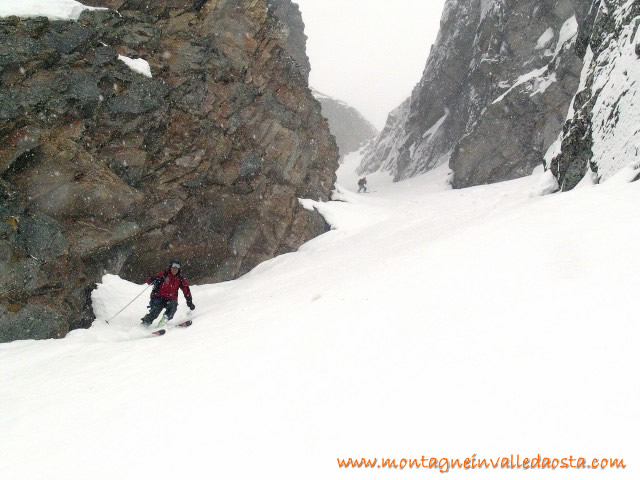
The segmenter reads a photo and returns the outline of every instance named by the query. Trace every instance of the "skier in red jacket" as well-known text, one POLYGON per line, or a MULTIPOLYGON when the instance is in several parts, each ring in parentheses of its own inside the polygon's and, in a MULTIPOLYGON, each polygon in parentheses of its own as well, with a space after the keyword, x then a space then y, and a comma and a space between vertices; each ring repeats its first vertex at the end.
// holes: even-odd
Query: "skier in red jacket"
POLYGON ((142 320, 142 325, 147 326, 151 325, 161 312, 166 309, 160 324, 163 324, 172 319, 176 312, 178 304, 178 290, 181 289, 186 300, 187 305, 191 310, 195 309, 187 280, 181 273, 181 263, 177 260, 172 260, 166 270, 162 272, 147 278, 146 283, 153 284, 153 288, 149 305, 149 312, 142 320))

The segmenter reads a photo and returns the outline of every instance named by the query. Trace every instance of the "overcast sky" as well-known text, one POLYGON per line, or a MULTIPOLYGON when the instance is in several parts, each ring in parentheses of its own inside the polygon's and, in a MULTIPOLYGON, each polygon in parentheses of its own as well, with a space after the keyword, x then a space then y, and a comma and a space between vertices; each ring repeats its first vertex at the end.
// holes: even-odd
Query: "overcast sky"
POLYGON ((410 95, 412 89, 420 79, 431 47, 437 36, 440 18, 445 0, 293 0, 300 6, 305 24, 305 32, 308 37, 307 50, 312 69, 310 79, 311 86, 326 94, 343 100, 355 107, 379 129, 383 128, 388 113, 410 95))

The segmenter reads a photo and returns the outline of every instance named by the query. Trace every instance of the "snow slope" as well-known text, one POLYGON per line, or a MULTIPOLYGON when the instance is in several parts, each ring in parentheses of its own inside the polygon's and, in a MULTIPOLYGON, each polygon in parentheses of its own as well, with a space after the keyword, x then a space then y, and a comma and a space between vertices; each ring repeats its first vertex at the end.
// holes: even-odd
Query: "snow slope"
MULTIPOLYGON (((638 479, 640 382, 636 373, 640 360, 637 290, 640 283, 639 220, 640 183, 592 186, 546 197, 532 196, 541 181, 541 176, 463 190, 449 190, 447 167, 359 196, 341 187, 334 203, 305 202, 325 215, 335 229, 293 253, 270 260, 236 282, 194 287, 194 327, 169 331, 165 337, 147 338, 136 322, 145 312, 146 292, 108 326, 105 322, 144 288, 107 275, 93 297, 98 319, 90 330, 74 332, 64 340, 14 342, 0 347, 0 478, 13 480, 321 478, 434 478, 442 473, 379 469, 338 469, 337 457, 495 457, 516 454, 523 456, 624 458, 627 469, 591 472, 562 470, 561 478, 638 479)), ((551 478, 551 471, 484 470, 452 470, 443 478, 551 478)), ((186 317, 183 300, 177 318, 186 317)))
POLYGON ((379 170, 369 174, 364 175, 360 175, 356 172, 361 164, 369 143, 357 151, 346 155, 337 172, 337 184, 349 190, 358 190, 357 181, 365 175, 368 182, 367 187, 370 192, 376 191, 383 186, 387 186, 393 183, 393 177, 389 171, 379 170))

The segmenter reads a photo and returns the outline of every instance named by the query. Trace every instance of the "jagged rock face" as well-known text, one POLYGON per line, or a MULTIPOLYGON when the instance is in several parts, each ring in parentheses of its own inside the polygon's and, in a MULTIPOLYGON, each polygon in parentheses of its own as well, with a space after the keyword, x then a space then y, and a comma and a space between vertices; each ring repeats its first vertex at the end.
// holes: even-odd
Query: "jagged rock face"
POLYGON ((550 155, 548 165, 564 191, 572 189, 591 171, 595 174, 595 181, 605 181, 633 160, 637 161, 640 147, 640 41, 637 34, 640 23, 640 3, 626 0, 614 0, 606 2, 594 1, 581 37, 580 47, 586 54, 580 86, 564 129, 559 150, 550 155))
POLYGON ((569 0, 448 0, 442 17, 440 33, 429 57, 423 76, 409 100, 390 116, 388 125, 364 160, 360 171, 367 173, 380 168, 391 171, 398 181, 427 171, 447 161, 454 173, 453 185, 458 188, 510 179, 529 174, 543 162, 544 154, 557 138, 578 85, 582 64, 574 48, 579 20, 584 15, 582 6, 569 0))
POLYGON ((363 160, 357 171, 360 176, 378 171, 384 171, 388 172, 397 180, 403 178, 399 168, 401 164, 399 160, 403 144, 404 134, 404 127, 407 122, 411 103, 411 98, 409 98, 389 114, 384 128, 377 138, 372 141, 365 147, 363 160))
POLYGON ((376 129, 358 110, 344 102, 326 95, 316 90, 312 89, 315 98, 321 103, 322 109, 322 115, 328 120, 331 133, 335 136, 339 151, 341 160, 347 155, 358 150, 377 136, 378 132, 376 129))
POLYGON ((0 341, 63 336, 70 329, 88 325, 93 318, 88 300, 91 286, 107 272, 138 282, 165 266, 170 258, 179 257, 191 282, 214 282, 238 277, 262 261, 292 250, 328 228, 320 216, 300 207, 298 197, 327 200, 335 181, 338 154, 335 142, 307 85, 308 61, 296 39, 304 38, 302 21, 290 22, 298 10, 289 0, 186 1, 170 0, 152 2, 108 0, 84 3, 120 9, 84 12, 77 22, 54 22, 43 19, 0 19, 0 215, 0 267, 3 279, 0 295, 0 341), (130 69, 118 56, 147 59, 151 67, 152 79, 130 69))

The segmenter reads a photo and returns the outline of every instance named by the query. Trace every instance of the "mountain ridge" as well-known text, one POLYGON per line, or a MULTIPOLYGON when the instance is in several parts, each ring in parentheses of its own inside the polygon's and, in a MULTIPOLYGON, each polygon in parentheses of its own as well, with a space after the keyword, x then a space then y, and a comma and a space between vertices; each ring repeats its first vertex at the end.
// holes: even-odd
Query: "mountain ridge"
MULTIPOLYGON (((572 124, 566 122, 574 113, 573 106, 578 90, 591 83, 583 75, 593 76, 599 67, 617 60, 623 42, 630 52, 634 47, 631 28, 638 16, 636 4, 624 0, 583 2, 575 0, 502 0, 461 2, 457 0, 448 0, 443 11, 440 32, 430 54, 422 77, 409 98, 390 115, 385 128, 365 156, 359 170, 363 174, 381 169, 390 172, 397 181, 423 173, 447 162, 453 171, 453 186, 459 188, 507 180, 531 174, 540 164, 553 170, 564 189, 572 188, 587 172, 587 167, 597 171, 602 160, 591 161, 592 156, 585 131, 607 119, 591 118, 591 109, 577 111, 572 124), (596 52, 603 38, 608 43, 590 69, 585 72, 585 56, 589 48, 596 52), (577 170, 567 182, 564 178, 570 169, 577 170), (616 27, 621 21, 630 27, 626 29, 616 27), (564 154, 558 158, 561 146, 564 154)), ((602 91, 580 92, 581 105, 588 105, 585 96, 597 97, 602 91)), ((634 159, 628 150, 616 169, 634 159)), ((629 80, 627 87, 634 91, 638 85, 629 80)), ((612 84, 601 75, 600 85, 612 84)), ((619 128, 619 139, 628 134, 619 128)))
POLYGON ((312 93, 322 106, 322 114, 328 120, 331 133, 335 136, 340 154, 340 160, 342 161, 346 155, 356 151, 377 136, 378 132, 376 128, 357 109, 346 102, 332 97, 312 88, 312 93))

